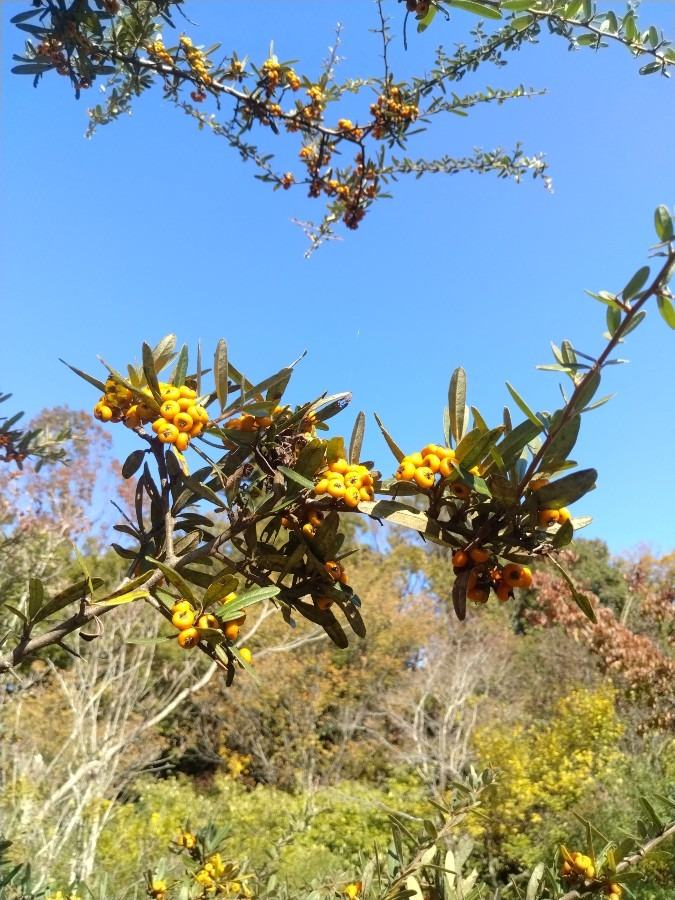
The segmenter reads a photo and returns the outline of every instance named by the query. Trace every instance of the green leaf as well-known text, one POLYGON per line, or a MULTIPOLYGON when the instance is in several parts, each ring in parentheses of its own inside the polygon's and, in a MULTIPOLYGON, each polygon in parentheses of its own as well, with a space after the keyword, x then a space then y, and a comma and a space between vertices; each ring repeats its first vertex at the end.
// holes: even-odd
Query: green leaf
POLYGON ((374 417, 389 448, 399 464, 405 455, 401 449, 398 446, 385 428, 377 413, 374 413, 374 417))
POLYGON ((660 314, 666 323, 671 329, 675 329, 675 308, 671 300, 666 296, 659 294, 657 297, 657 303, 660 314))
POLYGON ((497 7, 485 5, 475 0, 444 0, 446 5, 469 12, 484 18, 497 20, 502 19, 502 15, 497 7))
POLYGON ((650 274, 650 270, 649 266, 644 266, 635 273, 621 293, 625 302, 626 301, 631 300, 639 294, 649 278, 650 274))
POLYGON ((221 498, 209 487, 197 478, 182 473, 181 477, 186 487, 196 495, 214 504, 217 508, 224 509, 226 505, 225 501, 221 498))
POLYGON ((228 572, 223 572, 214 580, 206 590, 203 599, 204 607, 207 607, 213 603, 223 599, 223 598, 231 593, 236 593, 239 588, 239 580, 228 572))
POLYGON ((186 379, 189 359, 188 348, 186 344, 183 344, 179 353, 175 367, 168 381, 175 386, 180 386, 184 384, 186 379))
POLYGON ((572 408, 575 412, 580 413, 588 404, 596 393, 600 385, 601 378, 599 372, 596 371, 585 376, 577 387, 572 408))
POLYGON ((349 464, 358 464, 360 459, 361 450, 365 431, 366 417, 364 412, 360 411, 357 416, 352 433, 349 446, 349 464))
POLYGON ((554 472, 568 459, 569 455, 576 443, 578 436, 581 422, 580 415, 576 415, 565 424, 550 440, 542 458, 539 467, 542 471, 554 472))
POLYGON ((143 342, 142 349, 142 354, 143 370, 145 378, 155 400, 160 406, 163 402, 160 394, 159 387, 153 352, 147 342, 143 342))
POLYGON ((227 404, 228 392, 228 362, 227 345, 224 339, 220 339, 215 350, 214 361, 214 374, 217 399, 222 413, 227 404))
POLYGON ((551 482, 538 490, 535 495, 538 509, 558 509, 568 506, 582 497, 595 487, 597 479, 597 471, 593 469, 586 469, 575 472, 551 482))
POLYGON ((468 470, 483 460, 496 445, 504 430, 504 426, 499 426, 486 432, 476 428, 469 432, 459 443, 456 448, 457 459, 462 468, 468 470))
POLYGON ((540 420, 511 385, 509 382, 506 382, 506 387, 514 400, 520 409, 533 424, 540 424, 540 420))
POLYGON ((59 358, 60 363, 61 362, 86 381, 95 387, 103 393, 105 392, 105 384, 98 379, 67 363, 63 359, 59 358))
POLYGON ((141 638, 126 639, 125 643, 135 645, 153 645, 173 640, 177 637, 177 633, 172 635, 164 636, 141 638))
POLYGON ((429 26, 433 20, 437 12, 437 8, 435 4, 431 3, 425 16, 418 22, 417 29, 417 33, 423 33, 429 26))
POLYGON ((573 540, 574 534, 574 528, 571 520, 568 519, 561 525, 553 536, 551 542, 555 549, 560 549, 568 544, 573 540))
POLYGON ((602 303, 617 309, 621 310, 622 308, 616 297, 608 292, 601 291, 597 294, 594 293, 588 290, 584 290, 586 294, 602 303))
POLYGON ((176 336, 171 333, 161 339, 152 351, 153 365, 154 371, 157 373, 161 372, 175 357, 174 350, 175 350, 176 336))
POLYGON ((36 577, 30 577, 29 582, 28 613, 28 617, 30 621, 34 621, 44 602, 44 587, 42 581, 36 577))
POLYGON ((538 894, 545 875, 546 864, 541 862, 536 865, 528 882, 526 893, 526 900, 537 900, 538 894))
POLYGON ((628 322, 624 330, 623 335, 625 336, 632 332, 643 321, 646 316, 646 312, 642 310, 636 313, 628 322))
POLYGON ((141 589, 142 590, 133 590, 126 593, 120 594, 112 598, 95 602, 97 606, 104 606, 106 607, 120 605, 140 599, 144 599, 150 596, 149 592, 141 589))
POLYGON ((122 467, 122 477, 125 479, 132 477, 142 464, 147 451, 139 449, 132 452, 125 461, 122 467))
POLYGON ((238 617, 242 610, 270 598, 277 596, 280 592, 280 588, 276 586, 268 586, 264 587, 254 587, 243 591, 233 600, 226 603, 214 610, 214 614, 226 621, 233 619, 238 617))
POLYGON ((653 806, 646 797, 640 795, 639 800, 640 804, 656 830, 658 832, 662 830, 664 826, 664 822, 656 812, 653 806))
MULTIPOLYGON (((59 611, 76 600, 81 600, 89 595, 89 580, 82 580, 73 584, 66 588, 42 606, 33 621, 37 623, 46 619, 51 615, 59 611)), ((103 579, 96 577, 91 578, 91 587, 95 590, 103 584, 103 579)))
POLYGON ((597 620, 594 608, 589 598, 584 594, 578 591, 571 579, 569 575, 556 559, 552 557, 548 557, 549 561, 558 571, 566 582, 575 602, 584 614, 593 624, 597 624, 597 620))
POLYGON ((312 490, 314 487, 314 482, 305 477, 298 472, 295 471, 284 466, 278 466, 278 471, 282 473, 286 478, 291 480, 298 484, 305 489, 312 490))
POLYGON ((608 334, 613 337, 621 323, 622 317, 621 311, 608 305, 606 312, 606 319, 608 334))
POLYGON ((153 574, 153 570, 149 570, 129 581, 124 584, 107 596, 104 600, 108 600, 134 590, 138 588, 149 580, 153 574))
POLYGON ((505 0, 501 4, 501 8, 507 10, 514 12, 517 12, 529 9, 533 6, 532 0, 505 0))
POLYGON ((524 447, 532 441, 543 430, 544 426, 542 422, 538 422, 536 426, 532 421, 526 420, 517 426, 505 436, 503 440, 497 445, 497 449, 501 456, 507 470, 511 468, 519 457, 524 447))
POLYGON ((198 606, 198 601, 190 586, 180 573, 161 562, 150 557, 146 557, 148 562, 160 570, 168 582, 178 589, 182 598, 188 600, 194 607, 198 606))
POLYGON ((463 368, 459 367, 454 370, 450 380, 448 396, 448 407, 450 415, 450 422, 451 434, 456 444, 460 442, 464 436, 465 432, 466 406, 466 374, 463 368))
POLYGON ((654 216, 654 223, 656 232, 661 242, 667 242, 673 239, 674 233, 673 220, 668 209, 665 205, 659 205, 655 211, 654 216))

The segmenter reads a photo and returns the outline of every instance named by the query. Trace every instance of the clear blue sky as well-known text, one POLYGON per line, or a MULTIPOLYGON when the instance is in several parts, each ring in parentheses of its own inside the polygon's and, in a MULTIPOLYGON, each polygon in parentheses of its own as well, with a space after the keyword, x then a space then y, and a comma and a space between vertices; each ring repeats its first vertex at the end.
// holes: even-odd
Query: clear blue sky
MULTIPOLYGON (((8 21, 26 4, 2 3, 2 274, 1 385, 29 415, 48 405, 94 406, 96 393, 57 362, 57 356, 100 375, 97 353, 118 368, 139 354, 143 339, 153 343, 169 331, 193 347, 200 337, 208 355, 221 335, 227 339, 232 360, 256 381, 307 351, 288 394, 293 403, 336 390, 353 390, 353 405, 333 423, 348 435, 357 409, 378 412, 400 444, 410 452, 439 439, 450 371, 459 364, 468 370, 470 401, 495 422, 509 398, 503 382, 509 379, 536 409, 554 409, 559 395, 555 376, 534 371, 535 364, 550 362, 549 342, 569 338, 586 353, 600 350, 605 309, 585 296, 583 288, 620 290, 655 243, 651 216, 657 203, 675 204, 673 79, 638 76, 638 64, 623 48, 569 53, 562 41, 542 34, 541 43, 512 55, 506 68, 487 67, 462 81, 457 91, 524 85, 549 89, 546 96, 477 109, 466 118, 436 119, 429 134, 411 142, 409 154, 467 155, 476 146, 510 148, 520 139, 527 153, 546 151, 555 185, 551 196, 537 180, 517 185, 488 176, 437 176, 394 184, 392 200, 379 202, 359 229, 304 260, 305 237, 291 219, 319 217, 320 207, 300 190, 273 193, 226 146, 162 100, 159 88, 137 103, 135 113, 85 141, 86 107, 97 101, 95 90, 74 101, 65 80, 52 75, 34 91, 31 78, 10 75, 11 54, 22 49, 22 37, 8 21)), ((608 369, 603 392, 618 391, 613 402, 586 417, 575 456, 581 465, 600 469, 599 486, 573 510, 596 518, 585 534, 605 538, 616 553, 643 541, 666 553, 674 547, 675 487, 669 465, 675 434, 673 387, 675 336, 653 312, 624 348, 631 365, 608 369)), ((194 25, 179 23, 195 40, 264 61, 272 38, 280 59, 301 59, 298 71, 315 72, 342 21, 344 75, 368 74, 380 67, 376 6, 359 0, 312 2, 186 2, 194 25)), ((396 41, 391 47, 393 69, 402 74, 432 66, 435 46, 466 40, 475 18, 459 11, 418 37, 410 28, 408 55, 401 44, 402 6, 389 2, 396 41)), ((640 20, 675 36, 675 7, 669 3, 644 3, 640 20)), ((395 465, 370 416, 365 452, 387 472, 395 465)), ((128 453, 130 436, 114 426, 120 457, 128 453)))

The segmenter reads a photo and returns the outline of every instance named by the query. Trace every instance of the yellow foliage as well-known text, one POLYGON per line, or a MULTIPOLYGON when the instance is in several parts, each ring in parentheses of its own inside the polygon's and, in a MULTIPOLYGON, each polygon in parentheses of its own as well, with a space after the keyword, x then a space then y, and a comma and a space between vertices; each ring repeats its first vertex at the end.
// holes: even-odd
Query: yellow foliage
POLYGON ((549 831, 548 818, 554 813, 564 829, 563 815, 579 804, 594 790, 596 785, 609 777, 625 760, 617 745, 624 728, 615 716, 613 691, 604 688, 597 691, 582 689, 573 691, 558 702, 548 723, 512 724, 496 719, 491 724, 477 729, 472 743, 481 765, 492 765, 498 772, 498 780, 485 797, 480 818, 475 817, 470 825, 474 835, 489 839, 503 853, 517 853, 526 861, 536 844, 541 848, 542 830, 549 831))

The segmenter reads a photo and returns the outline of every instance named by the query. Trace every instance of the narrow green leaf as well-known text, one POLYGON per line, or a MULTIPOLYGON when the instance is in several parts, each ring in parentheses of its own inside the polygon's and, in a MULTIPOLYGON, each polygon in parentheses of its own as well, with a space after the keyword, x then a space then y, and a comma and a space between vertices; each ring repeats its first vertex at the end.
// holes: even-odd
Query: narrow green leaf
POLYGON ((417 27, 418 33, 423 33, 429 26, 433 20, 437 12, 437 8, 435 4, 431 3, 424 17, 418 22, 417 27))
POLYGON ((228 572, 223 572, 214 580, 206 590, 203 599, 204 606, 207 607, 213 603, 222 600, 231 593, 236 593, 239 588, 239 580, 228 572))
POLYGON ((544 426, 542 422, 535 424, 528 419, 517 426, 505 436, 503 440, 497 445, 497 449, 503 459, 504 465, 507 470, 513 467, 520 455, 523 449, 543 430, 544 426))
MULTIPOLYGON (((303 448, 293 468, 294 473, 303 478, 313 488, 313 479, 315 474, 322 465, 326 457, 331 460, 331 455, 327 453, 327 449, 332 450, 329 444, 329 448, 319 439, 313 439, 303 448)), ((344 444, 337 451, 340 455, 344 456, 344 444)), ((304 482, 303 487, 308 486, 304 482)))
POLYGON ((626 301, 631 300, 639 294, 649 278, 650 274, 650 270, 649 266, 644 266, 635 273, 621 293, 625 302, 626 301))
MULTIPOLYGON (((34 618, 34 624, 42 621, 77 600, 81 600, 90 595, 89 592, 89 580, 82 580, 68 587, 43 605, 34 618)), ((91 579, 91 587, 95 590, 103 584, 103 579, 95 577, 91 579)))
POLYGON ((168 382, 176 386, 182 386, 185 382, 187 374, 189 359, 188 348, 186 344, 183 344, 180 351, 173 371, 168 382))
POLYGON ((555 558, 549 556, 549 561, 558 571, 566 582, 575 602, 584 614, 593 624, 597 624, 597 620, 594 608, 589 598, 584 594, 577 590, 570 576, 555 558))
POLYGON ((468 470, 483 460, 496 445, 504 430, 502 425, 485 432, 478 428, 473 429, 457 444, 456 451, 457 459, 463 469, 468 470))
POLYGON ((360 459, 361 450, 365 431, 366 417, 364 412, 360 411, 357 416, 352 433, 349 446, 349 464, 358 464, 360 459))
POLYGON ((161 407, 162 401, 160 393, 158 380, 152 348, 145 342, 143 342, 142 349, 142 359, 144 376, 155 400, 161 407))
POLYGON ((105 390, 105 384, 101 381, 64 361, 63 359, 59 358, 60 363, 61 362, 86 381, 95 387, 103 393, 105 390))
POLYGON ((228 375, 228 362, 227 345, 224 339, 219 339, 214 356, 214 374, 217 399, 222 413, 227 405, 229 376, 228 375))
POLYGON ((574 399, 573 408, 575 412, 581 412, 588 404, 596 393, 600 385, 601 377, 597 371, 584 377, 577 387, 574 399))
POLYGON ((584 469, 570 474, 551 482, 538 490, 535 495, 538 509, 559 509, 570 505, 582 497, 595 487, 598 472, 594 469, 584 469))
POLYGON ((30 621, 34 621, 44 602, 44 587, 42 581, 36 577, 30 577, 29 582, 28 613, 28 617, 30 621))
POLYGON ((153 574, 152 570, 148 570, 120 587, 108 595, 104 600, 109 600, 121 595, 137 589, 151 578, 153 574))
POLYGON ((444 0, 446 5, 466 11, 483 18, 497 20, 502 19, 502 15, 498 8, 486 5, 475 0, 444 0))
POLYGON ((621 323, 622 317, 621 311, 608 305, 606 312, 606 317, 607 329, 610 335, 613 336, 621 323))
POLYGON ((26 627, 28 624, 28 620, 26 615, 20 610, 12 605, 8 603, 4 603, 2 607, 3 610, 7 610, 21 620, 26 627))
POLYGON ((546 866, 542 861, 535 866, 528 882, 526 893, 526 900, 537 900, 537 899, 541 885, 544 879, 546 866))
POLYGON ((636 313, 629 321, 623 333, 624 337, 625 336, 632 332, 643 321, 646 316, 646 312, 642 310, 636 313))
POLYGON ((125 480, 131 478, 141 466, 147 451, 139 449, 132 452, 125 461, 122 467, 122 476, 125 480))
POLYGON ((456 444, 461 441, 465 433, 466 397, 466 374, 463 368, 459 367, 454 370, 450 380, 448 396, 448 407, 450 415, 450 420, 451 434, 456 444))
POLYGON ((614 295, 602 291, 597 294, 585 289, 585 293, 594 299, 602 303, 620 310, 623 309, 614 295))
POLYGON ((516 391, 509 382, 506 382, 506 386, 513 399, 520 409, 533 424, 540 424, 540 420, 516 391))
POLYGON ((280 588, 276 586, 268 586, 266 587, 255 587, 242 591, 235 599, 228 602, 214 610, 214 615, 221 617, 225 622, 238 617, 242 610, 268 599, 275 597, 280 594, 280 588))
POLYGON ((399 464, 405 455, 392 438, 384 426, 377 413, 374 413, 374 417, 389 448, 399 464))
POLYGON ((177 637, 176 633, 171 635, 154 637, 140 638, 132 638, 125 641, 126 644, 139 645, 153 645, 173 640, 177 637))
POLYGON ((312 490, 314 487, 314 482, 295 471, 284 466, 278 466, 278 469, 286 478, 291 480, 298 484, 305 489, 312 490))
POLYGON ((675 329, 675 308, 671 300, 667 297, 661 294, 657 296, 657 302, 659 311, 663 319, 671 329, 675 329))
POLYGON ((664 825, 663 821, 647 798, 641 795, 638 799, 639 799, 640 804, 657 832, 659 832, 663 829, 664 825))
POLYGON ((573 540, 574 534, 574 528, 571 520, 568 519, 561 525, 551 539, 551 542, 555 549, 560 549, 568 544, 573 540))
POLYGON ((161 339, 152 351, 153 365, 154 371, 157 373, 161 372, 175 357, 174 353, 176 341, 176 335, 170 334, 161 339))
POLYGON ((540 470, 548 472, 555 472, 561 464, 566 461, 577 440, 581 422, 580 415, 576 415, 562 427, 549 442, 540 463, 540 470))
POLYGON ((181 477, 186 487, 199 497, 208 501, 218 508, 223 509, 227 506, 223 498, 219 497, 213 490, 201 481, 194 477, 182 473, 181 477))
POLYGON ((168 582, 178 589, 183 599, 188 600, 195 608, 198 604, 196 597, 190 586, 180 573, 161 562, 147 556, 148 562, 160 570, 168 582))
POLYGON ((673 240, 674 232, 673 220, 668 209, 665 205, 659 205, 655 211, 654 216, 654 223, 656 232, 661 242, 667 242, 673 240))
POLYGON ((134 601, 138 599, 143 599, 150 596, 149 592, 145 590, 133 590, 126 593, 120 594, 112 598, 96 602, 95 606, 104 606, 106 607, 119 605, 134 601))

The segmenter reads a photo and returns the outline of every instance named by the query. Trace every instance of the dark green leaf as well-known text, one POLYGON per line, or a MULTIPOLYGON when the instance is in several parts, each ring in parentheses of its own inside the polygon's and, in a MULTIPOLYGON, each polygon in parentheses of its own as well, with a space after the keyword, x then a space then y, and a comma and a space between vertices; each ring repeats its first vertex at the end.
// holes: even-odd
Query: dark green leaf
POLYGON ((650 269, 648 266, 644 266, 635 273, 621 293, 625 302, 626 301, 630 300, 638 295, 646 283, 650 275, 650 269))
POLYGON ((499 426, 486 432, 478 428, 472 429, 458 444, 455 451, 461 467, 468 470, 483 460, 496 445, 504 430, 503 426, 499 426))
POLYGON ((450 425, 452 437, 457 445, 464 437, 466 425, 466 374, 462 367, 458 367, 454 371, 451 377, 448 394, 448 406, 450 417, 450 425))
POLYGON ((291 480, 298 484, 305 489, 312 490, 314 487, 314 482, 304 477, 304 476, 297 472, 284 466, 278 466, 278 471, 282 473, 286 478, 291 480))
POLYGON ((44 602, 44 587, 42 581, 36 577, 31 577, 29 580, 28 617, 30 621, 34 621, 44 602))
POLYGON ((540 470, 548 472, 555 472, 567 459, 577 440, 581 421, 579 415, 575 415, 572 419, 565 424, 550 440, 540 462, 540 470))
POLYGON ((646 316, 646 312, 642 310, 636 313, 628 322, 623 333, 624 336, 628 335, 631 332, 641 323, 646 316))
POLYGON ((574 396, 573 409, 576 413, 580 413, 588 404, 596 393, 600 385, 601 377, 597 371, 585 376, 576 389, 576 396, 574 396))
POLYGON ((622 317, 621 311, 608 305, 606 312, 606 318, 607 328, 610 336, 613 336, 621 323, 622 317))
POLYGON ((540 420, 510 384, 509 382, 506 382, 507 389, 520 409, 532 423, 536 425, 540 423, 540 420))
POLYGON ((163 402, 160 393, 153 352, 149 345, 143 341, 142 350, 143 370, 145 378, 154 398, 155 402, 161 406, 163 402))
POLYGON ((364 412, 360 411, 357 416, 351 436, 349 448, 349 464, 359 464, 361 450, 365 431, 366 418, 364 412))
MULTIPOLYGON (((87 580, 83 580, 69 586, 42 606, 34 618, 34 624, 42 621, 77 600, 81 600, 88 596, 89 584, 87 580)), ((103 579, 94 576, 91 580, 91 586, 95 590, 103 584, 103 579)))
POLYGON ((497 7, 486 5, 475 0, 444 0, 446 5, 469 12, 483 18, 499 20, 503 16, 497 7))
POLYGON ((559 509, 570 505, 594 488, 597 480, 597 472, 594 468, 575 472, 551 482, 538 490, 535 495, 538 509, 559 509))
POLYGON ((403 452, 394 441, 389 434, 382 423, 377 413, 373 414, 384 438, 389 448, 399 464, 405 455, 403 452))
POLYGON ((597 624, 597 620, 594 608, 589 598, 584 594, 578 591, 565 569, 553 557, 549 557, 549 561, 559 572, 567 584, 575 602, 584 614, 593 624, 597 624))
POLYGON ((175 357, 174 351, 176 340, 176 336, 171 333, 160 340, 156 346, 151 352, 153 361, 153 368, 156 373, 161 372, 175 357))
POLYGON ((462 571, 456 576, 452 591, 452 596, 453 606, 458 620, 463 621, 466 616, 466 611, 468 580, 471 571, 467 569, 466 571, 462 571))
POLYGON ((228 392, 228 361, 227 346, 224 339, 220 339, 217 345, 214 357, 214 376, 215 380, 216 394, 220 407, 222 413, 227 404, 228 392))
POLYGON ((122 476, 124 479, 128 479, 133 476, 140 467, 142 465, 146 452, 145 450, 139 449, 132 452, 125 461, 122 468, 122 476))
POLYGON ((188 348, 186 344, 183 344, 180 351, 173 371, 169 379, 170 383, 176 386, 180 386, 184 384, 186 379, 189 359, 188 348))
POLYGON ((524 447, 532 441, 544 428, 542 421, 536 425, 530 421, 526 420, 517 426, 505 436, 503 440, 497 445, 497 449, 501 456, 507 470, 511 468, 519 457, 524 447))
POLYGON ((562 547, 566 546, 573 540, 574 530, 571 520, 568 519, 562 524, 553 536, 551 540, 552 545, 557 549, 561 549, 562 547))

